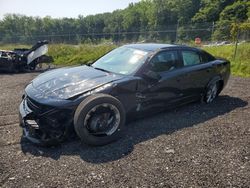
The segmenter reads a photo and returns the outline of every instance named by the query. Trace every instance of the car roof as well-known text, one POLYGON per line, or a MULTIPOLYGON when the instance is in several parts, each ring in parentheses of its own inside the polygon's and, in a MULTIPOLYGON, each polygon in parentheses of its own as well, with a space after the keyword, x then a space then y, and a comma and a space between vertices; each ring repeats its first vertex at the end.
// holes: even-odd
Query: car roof
POLYGON ((128 47, 138 49, 146 51, 156 51, 162 49, 168 48, 179 47, 184 47, 188 48, 190 47, 180 45, 170 44, 166 44, 150 43, 138 43, 136 44, 129 44, 124 46, 128 47))

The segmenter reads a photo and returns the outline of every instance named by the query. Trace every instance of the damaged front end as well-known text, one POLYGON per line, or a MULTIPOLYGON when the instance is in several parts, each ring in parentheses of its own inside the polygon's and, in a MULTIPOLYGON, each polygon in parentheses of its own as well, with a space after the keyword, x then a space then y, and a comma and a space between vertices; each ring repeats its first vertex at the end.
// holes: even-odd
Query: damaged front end
POLYGON ((56 109, 52 107, 40 104, 36 102, 26 95, 25 95, 23 100, 19 108, 20 125, 23 129, 23 136, 32 142, 39 145, 55 145, 61 142, 67 138, 70 134, 72 128, 73 118, 72 110, 66 109, 56 109))
POLYGON ((74 135, 74 125, 73 121, 76 109, 81 102, 88 96, 94 93, 110 89, 112 84, 111 83, 124 77, 116 75, 98 70, 88 66, 77 66, 79 67, 61 68, 46 72, 40 75, 26 86, 25 90, 25 94, 19 108, 20 116, 20 124, 24 131, 24 137, 28 138, 31 142, 42 145, 54 145, 61 142, 69 136, 74 135))

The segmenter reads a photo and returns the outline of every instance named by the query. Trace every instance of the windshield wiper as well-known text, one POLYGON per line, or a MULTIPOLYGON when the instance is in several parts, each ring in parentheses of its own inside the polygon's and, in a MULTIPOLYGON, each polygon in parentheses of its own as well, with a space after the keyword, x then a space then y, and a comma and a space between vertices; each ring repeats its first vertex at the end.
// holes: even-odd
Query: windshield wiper
POLYGON ((95 69, 100 70, 104 72, 106 72, 110 73, 110 71, 100 68, 92 66, 93 65, 89 65, 95 69))

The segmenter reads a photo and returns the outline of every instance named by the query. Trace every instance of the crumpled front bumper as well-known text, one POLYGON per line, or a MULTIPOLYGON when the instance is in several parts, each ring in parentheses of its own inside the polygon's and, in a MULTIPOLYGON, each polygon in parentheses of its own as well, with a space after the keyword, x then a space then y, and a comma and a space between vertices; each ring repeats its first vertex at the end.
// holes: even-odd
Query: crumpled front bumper
POLYGON ((21 103, 19 107, 19 117, 20 125, 23 129, 23 137, 28 139, 30 141, 36 144, 42 144, 41 137, 41 131, 39 128, 39 126, 32 116, 33 116, 33 111, 29 108, 27 104, 27 100, 25 98, 21 103))
POLYGON ((52 145, 56 145, 64 140, 68 136, 69 132, 69 128, 71 127, 73 119, 71 114, 66 111, 59 111, 55 109, 46 109, 45 112, 39 112, 43 109, 47 107, 43 107, 32 109, 36 104, 31 104, 30 100, 25 97, 21 103, 19 107, 19 115, 20 125, 23 129, 23 137, 35 144, 46 146, 52 145))

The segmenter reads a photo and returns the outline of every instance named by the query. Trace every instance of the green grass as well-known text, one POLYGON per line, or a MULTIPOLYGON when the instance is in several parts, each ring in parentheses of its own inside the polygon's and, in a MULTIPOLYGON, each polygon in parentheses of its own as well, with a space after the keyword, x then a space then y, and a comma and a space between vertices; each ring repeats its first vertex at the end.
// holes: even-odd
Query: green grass
MULTIPOLYGON (((102 56, 116 47, 115 45, 99 44, 101 45, 92 45, 88 44, 78 45, 57 44, 50 44, 49 47, 48 55, 52 56, 54 60, 54 64, 60 66, 65 66, 76 65, 85 64, 91 61, 93 61, 97 59, 102 56)), ((16 44, 18 45, 9 44, 5 44, 7 45, 0 45, 0 49, 8 50, 12 50, 15 48, 29 48, 32 46, 26 45, 22 45, 16 44)))
POLYGON ((203 48, 205 50, 215 56, 222 57, 227 59, 230 60, 231 64, 231 71, 233 75, 245 77, 250 77, 250 43, 246 43, 238 45, 238 47, 235 60, 234 57, 233 59, 235 47, 234 45, 218 46, 207 47, 203 48))
MULTIPOLYGON (((116 47, 115 45, 106 44, 94 45, 86 44, 78 45, 56 44, 50 44, 49 47, 49 53, 54 59, 54 64, 58 66, 66 66, 84 64, 97 59, 109 51, 116 47)), ((245 77, 250 77, 250 43, 239 44, 238 47, 237 54, 235 60, 233 59, 235 46, 232 45, 222 46, 204 47, 203 49, 215 56, 222 57, 230 60, 231 64, 231 70, 233 75, 245 77)), ((16 48, 28 48, 31 46, 23 45, 0 45, 0 49, 6 49, 10 50, 16 48)))
POLYGON ((104 55, 115 47, 114 45, 76 45, 78 46, 70 45, 59 44, 57 45, 50 45, 49 48, 49 55, 51 55, 54 59, 54 64, 57 65, 72 65, 85 64, 91 61, 93 61, 104 55))
POLYGON ((16 44, 0 44, 0 49, 3 50, 13 50, 15 48, 28 48, 32 47, 28 45, 16 44))

